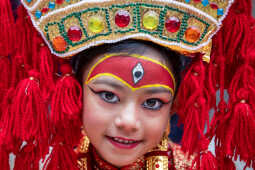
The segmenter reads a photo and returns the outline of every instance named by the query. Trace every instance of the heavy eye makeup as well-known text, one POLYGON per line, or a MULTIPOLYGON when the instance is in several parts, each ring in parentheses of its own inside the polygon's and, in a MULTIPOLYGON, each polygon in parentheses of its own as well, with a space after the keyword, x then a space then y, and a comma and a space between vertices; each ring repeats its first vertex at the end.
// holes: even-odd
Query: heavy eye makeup
POLYGON ((146 108, 144 109, 155 110, 159 110, 162 106, 163 108, 163 105, 170 103, 168 102, 164 102, 160 99, 156 98, 151 98, 146 100, 145 100, 143 104, 142 102, 142 107, 146 108))
MULTIPOLYGON (((88 86, 89 89, 96 95, 100 97, 100 99, 107 103, 114 104, 118 103, 120 102, 120 98, 114 92, 106 90, 96 90, 91 87, 88 86)), ((142 102, 141 106, 146 109, 151 110, 159 110, 165 105, 170 103, 170 101, 165 99, 164 100, 159 98, 154 97, 152 98, 148 98, 142 102)), ((154 94, 153 96, 155 96, 154 94)))
POLYGON ((115 104, 116 103, 120 102, 120 101, 119 97, 112 92, 111 91, 103 90, 97 90, 99 91, 92 89, 94 88, 92 88, 88 86, 88 87, 92 92, 100 97, 100 99, 101 99, 106 102, 109 103, 115 104))

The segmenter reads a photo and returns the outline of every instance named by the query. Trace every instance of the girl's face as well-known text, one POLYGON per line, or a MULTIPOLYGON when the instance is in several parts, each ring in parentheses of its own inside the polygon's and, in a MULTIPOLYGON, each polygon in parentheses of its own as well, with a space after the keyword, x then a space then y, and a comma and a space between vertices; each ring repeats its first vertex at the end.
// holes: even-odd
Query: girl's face
MULTIPOLYGON (((84 84, 83 93, 83 125, 87 135, 101 157, 108 162, 115 166, 120 167, 133 163, 140 157, 156 146, 160 141, 169 121, 170 113, 170 109, 172 102, 173 96, 169 89, 159 86, 153 86, 134 90, 118 79, 108 75, 103 76, 99 76, 84 84)), ((166 62, 159 52, 149 49, 142 55, 166 65, 166 62)), ((94 65, 104 56, 97 56, 92 62, 85 71, 83 77, 84 82, 88 79, 89 72, 94 65)), ((159 77, 162 75, 161 72, 163 70, 158 70, 159 77)), ((112 67, 118 66, 113 64, 112 67)))

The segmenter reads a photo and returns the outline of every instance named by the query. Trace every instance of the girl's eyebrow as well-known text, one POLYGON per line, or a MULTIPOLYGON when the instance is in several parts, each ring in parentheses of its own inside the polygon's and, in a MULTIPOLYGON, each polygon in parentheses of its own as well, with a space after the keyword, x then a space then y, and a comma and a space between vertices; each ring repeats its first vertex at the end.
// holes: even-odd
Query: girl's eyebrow
POLYGON ((163 87, 154 87, 152 88, 146 88, 144 92, 145 94, 149 94, 162 93, 167 93, 171 94, 170 90, 167 89, 163 87))
POLYGON ((98 85, 99 84, 108 85, 114 88, 121 90, 125 89, 124 88, 121 84, 111 80, 107 79, 98 79, 94 81, 93 82, 92 84, 98 85))

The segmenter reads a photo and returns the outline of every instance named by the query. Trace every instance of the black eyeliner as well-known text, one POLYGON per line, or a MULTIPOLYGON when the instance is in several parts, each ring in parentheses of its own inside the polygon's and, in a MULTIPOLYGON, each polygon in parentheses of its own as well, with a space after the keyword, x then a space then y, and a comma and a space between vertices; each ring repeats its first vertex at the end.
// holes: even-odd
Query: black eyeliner
POLYGON ((96 92, 94 89, 89 86, 87 87, 95 94, 97 94, 101 92, 96 92))

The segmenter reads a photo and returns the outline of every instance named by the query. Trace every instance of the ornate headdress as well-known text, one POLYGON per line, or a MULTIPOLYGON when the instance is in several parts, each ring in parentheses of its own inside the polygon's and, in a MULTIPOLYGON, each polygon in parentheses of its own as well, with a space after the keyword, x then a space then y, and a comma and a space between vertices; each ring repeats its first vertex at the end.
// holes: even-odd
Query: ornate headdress
POLYGON ((127 1, 113 0, 104 0, 100 1, 90 0, 83 1, 71 0, 66 1, 32 0, 21 0, 28 11, 34 25, 41 34, 53 53, 58 56, 63 57, 69 56, 75 54, 92 46, 107 43, 112 43, 131 38, 138 39, 148 40, 184 53, 190 53, 199 52, 204 53, 207 61, 209 60, 211 47, 211 38, 220 28, 223 21, 233 0, 220 1, 218 0, 204 0, 200 1, 186 0, 131 0, 127 1))
POLYGON ((251 14, 251 0, 196 0, 22 0, 22 5, 15 12, 18 18, 14 18, 9 0, 0 0, 0 62, 2 70, 0 74, 0 161, 3 169, 9 169, 9 153, 16 154, 15 169, 38 169, 40 158, 46 159, 45 168, 50 169, 77 169, 75 165, 77 158, 73 150, 81 137, 80 130, 80 116, 82 105, 82 89, 77 81, 73 76, 69 61, 71 56, 91 47, 106 43, 113 43, 127 39, 135 39, 151 41, 193 58, 190 64, 183 75, 174 106, 174 110, 179 114, 184 127, 184 133, 182 139, 182 148, 190 154, 196 152, 193 166, 197 169, 213 170, 235 168, 232 159, 238 158, 246 163, 246 166, 255 166, 255 114, 255 78, 255 21, 251 14), (215 136, 215 156, 208 150, 208 145, 215 136), (50 146, 52 147, 50 156, 45 158, 50 146))

